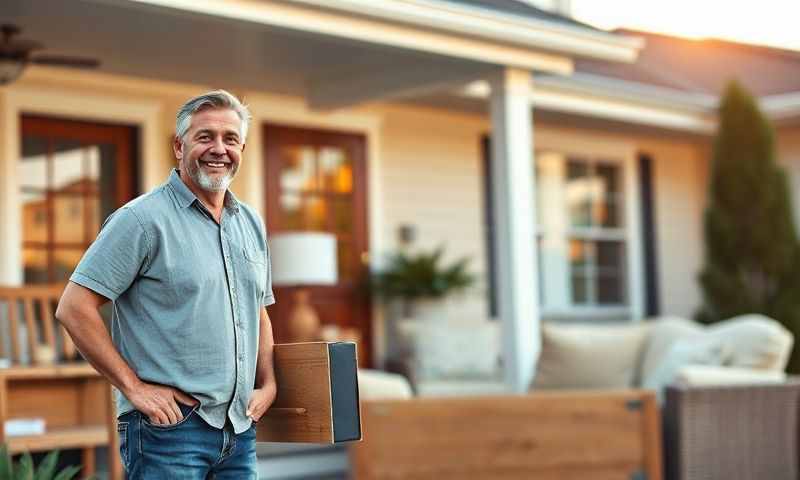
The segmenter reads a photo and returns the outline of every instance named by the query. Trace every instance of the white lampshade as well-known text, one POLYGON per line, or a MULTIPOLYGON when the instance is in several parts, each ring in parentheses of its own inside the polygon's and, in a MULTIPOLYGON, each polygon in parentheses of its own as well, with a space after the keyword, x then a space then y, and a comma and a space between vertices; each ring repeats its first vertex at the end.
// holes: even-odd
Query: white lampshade
POLYGON ((270 235, 270 253, 272 269, 272 283, 276 286, 294 286, 335 285, 337 281, 337 260, 336 237, 332 234, 321 232, 287 232, 270 235))

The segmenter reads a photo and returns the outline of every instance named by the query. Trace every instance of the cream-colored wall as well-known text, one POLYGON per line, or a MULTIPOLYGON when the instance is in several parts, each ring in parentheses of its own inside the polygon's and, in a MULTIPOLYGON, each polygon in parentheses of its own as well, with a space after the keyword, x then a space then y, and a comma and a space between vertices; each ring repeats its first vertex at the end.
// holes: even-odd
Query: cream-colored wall
POLYGON ((655 139, 642 139, 639 145, 642 152, 652 155, 656 224, 656 248, 660 304, 662 314, 692 318, 702 303, 702 295, 697 278, 702 268, 704 257, 703 226, 703 214, 706 203, 709 159, 706 147, 694 143, 655 139))
POLYGON ((380 109, 382 117, 382 197, 383 205, 381 229, 386 240, 386 252, 376 251, 373 255, 383 255, 398 248, 398 228, 404 224, 414 228, 416 236, 412 248, 431 249, 442 244, 446 248, 445 260, 450 261, 465 256, 471 257, 470 270, 479 276, 480 280, 474 290, 453 301, 449 307, 454 314, 461 317, 484 318, 488 315, 485 288, 486 259, 481 164, 481 137, 488 129, 485 119, 475 115, 450 113, 439 110, 414 107, 387 106, 380 109))

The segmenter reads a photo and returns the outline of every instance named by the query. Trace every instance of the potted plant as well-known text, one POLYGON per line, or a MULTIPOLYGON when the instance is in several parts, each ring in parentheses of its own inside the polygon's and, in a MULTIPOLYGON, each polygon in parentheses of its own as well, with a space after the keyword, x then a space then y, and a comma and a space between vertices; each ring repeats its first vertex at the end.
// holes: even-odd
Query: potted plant
POLYGON ((59 472, 56 472, 57 463, 59 452, 53 451, 46 455, 37 467, 34 467, 33 461, 31 455, 27 452, 23 454, 18 462, 14 463, 8 450, 5 445, 0 445, 0 480, 70 480, 74 478, 80 470, 81 466, 73 466, 67 467, 59 472))
POLYGON ((442 258, 444 254, 444 248, 440 246, 431 252, 421 251, 415 254, 410 254, 402 251, 392 254, 389 258, 386 268, 373 276, 373 292, 386 302, 401 300, 403 309, 403 316, 419 319, 429 319, 434 316, 446 297, 469 287, 475 282, 475 277, 466 270, 470 260, 466 257, 457 260, 449 265, 442 265, 442 258))

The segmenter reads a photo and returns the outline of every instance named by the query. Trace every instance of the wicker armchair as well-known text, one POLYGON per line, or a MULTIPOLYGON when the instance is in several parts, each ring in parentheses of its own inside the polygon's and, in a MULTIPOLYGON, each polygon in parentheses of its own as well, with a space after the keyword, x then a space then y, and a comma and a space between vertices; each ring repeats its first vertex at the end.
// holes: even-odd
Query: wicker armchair
POLYGON ((800 380, 793 378, 785 383, 773 385, 756 385, 713 387, 668 387, 666 393, 666 400, 663 412, 664 456, 667 480, 752 480, 759 479, 782 480, 796 480, 798 476, 798 409, 800 401, 800 380))

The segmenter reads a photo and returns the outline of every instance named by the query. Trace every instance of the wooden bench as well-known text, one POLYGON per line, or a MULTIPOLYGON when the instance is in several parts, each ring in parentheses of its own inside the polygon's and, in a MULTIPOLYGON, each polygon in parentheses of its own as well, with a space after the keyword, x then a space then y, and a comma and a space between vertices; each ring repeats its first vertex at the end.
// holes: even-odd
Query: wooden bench
POLYGON ((521 480, 525 479, 558 480, 586 479, 601 480, 662 479, 660 415, 653 392, 627 390, 603 392, 554 392, 480 397, 416 398, 404 400, 369 400, 361 403, 363 441, 349 445, 352 472, 358 480, 486 479, 521 480))
POLYGON ((54 318, 54 313, 64 285, 38 286, 0 287, 0 318, 7 319, 7 325, 0 324, 8 330, 10 339, 10 351, 6 351, 6 341, 0 341, 0 357, 11 358, 11 368, 0 368, 0 443, 5 443, 12 454, 67 449, 82 449, 82 477, 95 473, 95 447, 109 446, 110 479, 121 479, 121 467, 119 461, 115 410, 110 385, 93 367, 84 361, 76 361, 76 349, 68 334, 54 318), (40 418, 45 421, 46 431, 42 434, 6 437, 3 426, 8 419, 40 418), (21 333, 23 324, 26 333, 28 358, 44 357, 48 351, 55 354, 55 363, 47 364, 22 363, 22 350, 21 333), (48 346, 43 352, 41 345, 48 346))

